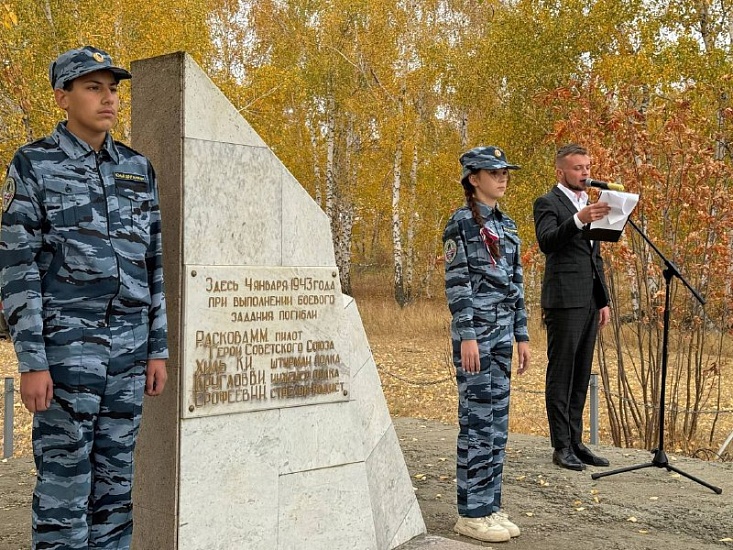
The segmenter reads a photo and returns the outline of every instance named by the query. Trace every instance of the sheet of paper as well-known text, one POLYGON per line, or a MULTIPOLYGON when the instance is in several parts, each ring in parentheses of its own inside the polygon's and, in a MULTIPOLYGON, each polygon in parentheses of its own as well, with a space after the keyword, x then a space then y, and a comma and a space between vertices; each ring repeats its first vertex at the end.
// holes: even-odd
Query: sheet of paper
POLYGON ((636 194, 616 191, 602 190, 599 197, 598 202, 607 202, 612 209, 606 217, 591 224, 590 228, 610 229, 619 231, 623 230, 625 224, 629 216, 637 204, 640 196, 636 194))

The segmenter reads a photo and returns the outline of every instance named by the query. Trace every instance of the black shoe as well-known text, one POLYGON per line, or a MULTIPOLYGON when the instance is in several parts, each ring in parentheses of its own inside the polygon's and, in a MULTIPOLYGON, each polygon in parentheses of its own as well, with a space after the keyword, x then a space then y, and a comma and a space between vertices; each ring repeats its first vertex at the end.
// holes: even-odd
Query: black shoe
POLYGON ((588 465, 604 467, 609 466, 609 462, 607 459, 594 454, 582 443, 574 444, 572 448, 575 455, 580 461, 588 465))
POLYGON ((585 469, 585 466, 575 455, 571 449, 566 447, 567 448, 556 449, 553 453, 552 459, 553 463, 563 468, 578 471, 585 469))

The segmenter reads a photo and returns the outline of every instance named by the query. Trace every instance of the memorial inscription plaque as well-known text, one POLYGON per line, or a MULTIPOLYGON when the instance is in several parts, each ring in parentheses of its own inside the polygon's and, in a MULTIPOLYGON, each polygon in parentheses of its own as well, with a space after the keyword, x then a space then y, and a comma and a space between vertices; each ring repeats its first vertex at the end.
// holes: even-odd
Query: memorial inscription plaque
POLYGON ((183 418, 188 418, 348 400, 350 380, 345 333, 341 334, 343 303, 337 271, 328 267, 188 266, 185 294, 184 394, 189 402, 183 410, 183 418))

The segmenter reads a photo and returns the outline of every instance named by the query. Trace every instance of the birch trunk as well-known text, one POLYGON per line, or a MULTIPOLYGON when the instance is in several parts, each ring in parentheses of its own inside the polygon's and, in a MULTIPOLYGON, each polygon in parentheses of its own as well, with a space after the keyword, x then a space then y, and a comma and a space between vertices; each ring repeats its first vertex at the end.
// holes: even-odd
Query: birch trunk
MULTIPOLYGON (((351 294, 351 281, 350 272, 352 236, 354 220, 354 206, 351 195, 343 191, 339 191, 336 204, 338 226, 335 233, 337 253, 337 264, 339 268, 341 286, 344 293, 351 294)), ((354 129, 354 124, 351 118, 348 123, 346 138, 346 154, 343 162, 339 164, 339 172, 347 175, 348 181, 357 181, 358 172, 356 163, 352 162, 352 158, 360 151, 360 140, 354 129)))
POLYGON ((331 95, 328 99, 327 122, 327 150, 326 173, 326 185, 325 212, 331 222, 333 229, 334 215, 334 205, 336 192, 335 177, 335 168, 334 164, 335 154, 335 99, 331 95))
POLYGON ((402 307, 406 304, 406 298, 404 286, 403 273, 402 222, 400 208, 401 178, 402 149, 403 135, 403 130, 401 127, 397 142, 394 157, 393 172, 392 197, 392 231, 393 253, 394 277, 394 293, 396 302, 402 307))
POLYGON ((460 137, 461 149, 463 150, 467 149, 468 143, 468 114, 464 112, 460 124, 459 133, 460 137))
POLYGON ((318 147, 316 135, 311 124, 307 122, 306 126, 308 130, 310 140, 312 148, 312 157, 314 177, 314 197, 316 202, 322 210, 324 208, 322 190, 321 173, 318 156, 318 147))
POLYGON ((351 286, 350 267, 351 255, 351 245, 354 216, 354 209, 352 203, 342 205, 339 209, 338 237, 337 238, 336 248, 337 264, 339 268, 339 274, 342 291, 346 294, 351 294, 352 289, 351 286))
POLYGON ((418 164, 418 155, 417 142, 413 146, 413 153, 410 173, 408 206, 410 213, 407 221, 406 250, 405 258, 406 262, 405 279, 405 288, 406 298, 409 302, 413 297, 414 265, 415 255, 415 232, 418 221, 418 215, 416 209, 416 195, 418 164))

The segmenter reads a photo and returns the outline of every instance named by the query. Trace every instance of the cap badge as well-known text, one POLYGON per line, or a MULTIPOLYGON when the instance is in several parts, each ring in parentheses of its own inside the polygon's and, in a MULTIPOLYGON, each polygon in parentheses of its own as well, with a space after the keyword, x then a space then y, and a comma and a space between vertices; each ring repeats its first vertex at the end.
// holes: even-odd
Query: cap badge
POLYGON ((495 157, 499 158, 503 155, 502 154, 501 150, 497 148, 498 149, 494 149, 493 153, 495 157))
POLYGON ((94 52, 92 55, 93 59, 99 63, 101 63, 105 60, 104 59, 103 55, 98 52, 94 52))

